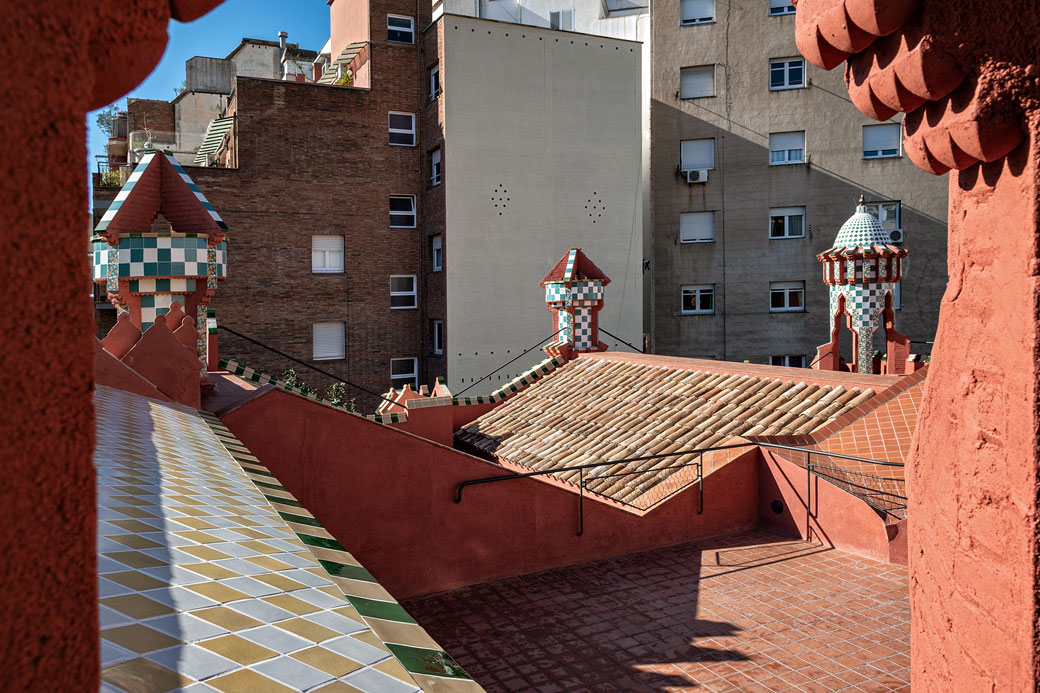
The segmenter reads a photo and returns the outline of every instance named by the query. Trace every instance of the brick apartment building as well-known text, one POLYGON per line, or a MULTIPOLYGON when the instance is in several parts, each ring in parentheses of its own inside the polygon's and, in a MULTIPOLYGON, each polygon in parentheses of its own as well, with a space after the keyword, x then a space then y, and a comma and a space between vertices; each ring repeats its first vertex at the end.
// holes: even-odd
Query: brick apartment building
MULTIPOLYGON (((814 255, 830 247, 843 221, 852 214, 861 193, 895 243, 911 251, 896 316, 896 329, 917 342, 931 342, 937 326, 940 300, 946 285, 947 182, 921 172, 902 154, 899 116, 880 123, 861 114, 849 101, 840 71, 828 72, 812 67, 798 53, 794 37, 794 7, 786 0, 765 0, 740 6, 713 0, 662 0, 654 6, 652 20, 652 78, 653 340, 655 353, 796 366, 807 365, 829 333, 827 291, 814 255)), ((930 344, 912 344, 914 352, 930 354, 930 344)), ((842 355, 851 359, 846 341, 842 355)))
MULTIPOLYGON (((237 75, 220 120, 230 127, 205 145, 211 166, 185 169, 229 225, 229 278, 213 303, 219 323, 336 376, 322 375, 224 331, 221 352, 264 372, 277 374, 292 366, 308 385, 322 388, 341 379, 375 393, 444 376, 455 389, 466 387, 552 332, 541 289, 535 282, 569 247, 584 246, 612 276, 622 277, 602 324, 634 343, 642 333, 640 146, 640 45, 633 42, 448 15, 431 22, 430 7, 392 0, 334 1, 330 5, 331 38, 315 60, 316 83, 286 73, 281 80, 237 75)), ((539 359, 538 351, 498 371, 473 394, 493 390, 539 359)), ((363 410, 377 404, 376 397, 352 390, 363 410)))

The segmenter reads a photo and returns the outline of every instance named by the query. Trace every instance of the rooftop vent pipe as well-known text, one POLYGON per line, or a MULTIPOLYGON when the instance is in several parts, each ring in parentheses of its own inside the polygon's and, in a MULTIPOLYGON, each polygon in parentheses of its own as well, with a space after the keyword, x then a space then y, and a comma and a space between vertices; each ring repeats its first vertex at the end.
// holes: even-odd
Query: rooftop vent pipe
POLYGON ((288 34, 284 31, 279 31, 278 34, 280 50, 284 51, 286 47, 286 41, 288 34))

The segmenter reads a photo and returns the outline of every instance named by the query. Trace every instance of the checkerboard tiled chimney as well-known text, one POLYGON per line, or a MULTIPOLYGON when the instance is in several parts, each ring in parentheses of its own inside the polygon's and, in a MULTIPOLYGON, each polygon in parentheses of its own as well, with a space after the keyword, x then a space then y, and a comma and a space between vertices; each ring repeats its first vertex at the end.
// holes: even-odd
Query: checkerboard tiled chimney
POLYGON ((887 357, 886 371, 890 373, 905 373, 910 341, 894 329, 894 292, 902 277, 907 250, 893 245, 876 217, 869 213, 861 196, 855 212, 842 226, 832 247, 816 256, 823 265, 824 281, 830 288, 831 341, 818 347, 815 368, 840 371, 839 334, 843 320, 853 333, 853 360, 851 370, 866 373, 876 372, 874 361, 874 334, 880 327, 885 326, 887 357))
POLYGON ((569 358, 573 352, 605 351, 608 347, 598 340, 598 313, 603 306, 604 288, 611 281, 577 248, 571 248, 545 277, 540 284, 546 290, 546 301, 548 310, 553 313, 553 330, 558 333, 550 344, 545 347, 545 352, 553 356, 560 355, 569 358))
MULTIPOLYGON (((167 314, 174 303, 179 303, 199 331, 198 350, 204 363, 206 353, 207 309, 218 283, 226 277, 226 225, 177 161, 166 153, 152 151, 145 154, 96 227, 92 242, 93 282, 106 285, 109 299, 142 333, 154 324, 157 316, 167 314), (165 230, 152 225, 159 213, 171 224, 165 230)), ((173 331, 179 325, 166 325, 173 331)))

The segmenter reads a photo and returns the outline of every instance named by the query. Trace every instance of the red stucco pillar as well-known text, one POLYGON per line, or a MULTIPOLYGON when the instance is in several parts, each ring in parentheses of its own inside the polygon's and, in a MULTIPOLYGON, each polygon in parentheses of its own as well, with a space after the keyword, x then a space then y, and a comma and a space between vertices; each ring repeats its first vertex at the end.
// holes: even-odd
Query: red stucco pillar
POLYGON ((912 684, 916 691, 1032 691, 1037 683, 1038 537, 1037 428, 1040 415, 1038 379, 1040 256, 1037 245, 1040 186, 1037 161, 1038 126, 1034 121, 1029 140, 1004 160, 950 173, 949 284, 943 301, 928 385, 908 467, 912 628, 912 684))
MULTIPOLYGON (((11 292, 0 318, 3 415, 0 419, 0 669, 0 688, 13 691, 97 691, 99 676, 96 576, 96 503, 92 451, 94 426, 91 400, 94 357, 94 332, 87 251, 88 240, 86 113, 119 97, 143 80, 162 56, 171 9, 168 0, 69 2, 54 0, 5 0, 4 38, 0 43, 0 94, 5 95, 0 125, 0 269, 11 292)), ((184 20, 215 5, 217 1, 175 1, 174 13, 184 20)))

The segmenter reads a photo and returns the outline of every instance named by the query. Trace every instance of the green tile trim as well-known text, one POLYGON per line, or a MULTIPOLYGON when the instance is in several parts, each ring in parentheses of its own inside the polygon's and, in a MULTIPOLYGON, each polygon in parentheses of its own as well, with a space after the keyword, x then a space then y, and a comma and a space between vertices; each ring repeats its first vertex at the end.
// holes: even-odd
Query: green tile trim
POLYGON ((257 481, 253 480, 254 484, 259 487, 264 488, 283 491, 285 490, 283 486, 277 484, 257 481))
POLYGON ((264 494, 264 497, 269 501, 273 503, 277 503, 293 507, 304 508, 303 504, 293 499, 283 498, 264 494))
POLYGON ((347 595, 347 599, 362 616, 379 619, 414 624, 418 624, 400 604, 355 596, 347 595))
POLYGON ((321 528, 322 526, 315 518, 292 514, 280 511, 277 511, 284 521, 321 528))
POLYGON ((374 583, 378 584, 378 582, 367 570, 360 566, 346 564, 319 559, 318 561, 327 572, 332 576, 374 583))
MULTIPOLYGON (((346 552, 346 550, 337 540, 323 537, 317 537, 297 532, 299 539, 306 545, 319 548, 338 550, 346 552)), ((293 505, 303 506, 297 502, 294 502, 293 505)))
POLYGON ((421 674, 471 680, 471 678, 457 662, 449 655, 443 651, 387 642, 386 645, 410 673, 421 674))
POLYGON ((269 477, 271 478, 275 478, 275 475, 268 471, 246 466, 246 463, 240 460, 237 460, 246 472, 252 474, 269 477))

